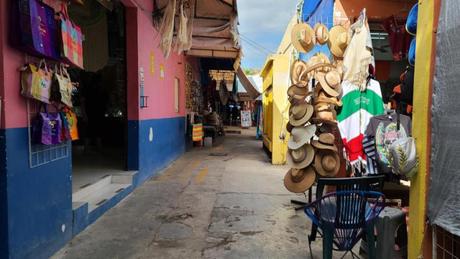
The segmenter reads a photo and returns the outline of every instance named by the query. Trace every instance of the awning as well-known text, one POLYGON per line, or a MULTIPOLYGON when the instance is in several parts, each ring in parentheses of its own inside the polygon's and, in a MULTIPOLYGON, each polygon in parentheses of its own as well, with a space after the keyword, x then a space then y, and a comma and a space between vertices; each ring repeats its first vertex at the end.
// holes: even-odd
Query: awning
POLYGON ((255 100, 258 96, 259 98, 260 93, 257 89, 251 82, 243 71, 240 66, 237 70, 237 75, 241 83, 246 90, 250 97, 255 100))
MULTIPOLYGON (((240 57, 240 53, 239 34, 237 28, 238 21, 237 14, 236 0, 189 0, 188 5, 193 12, 189 19, 193 21, 192 30, 192 41, 191 48, 185 52, 188 55, 201 57, 222 58, 227 58, 236 59, 240 57)), ((165 8, 169 0, 154 0, 155 8, 155 13, 161 14, 161 10, 165 8)), ((178 27, 178 14, 176 11, 176 16, 174 30, 174 34, 176 38, 178 27)))

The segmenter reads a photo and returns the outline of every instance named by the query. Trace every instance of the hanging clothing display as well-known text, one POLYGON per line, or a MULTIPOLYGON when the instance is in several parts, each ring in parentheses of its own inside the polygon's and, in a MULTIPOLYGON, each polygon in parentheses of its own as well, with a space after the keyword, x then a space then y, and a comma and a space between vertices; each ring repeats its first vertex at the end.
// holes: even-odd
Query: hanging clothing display
POLYGON ((375 68, 375 62, 372 53, 372 42, 369 27, 366 16, 365 8, 358 19, 358 21, 351 26, 352 36, 349 44, 344 54, 343 65, 343 69, 344 73, 343 77, 343 81, 359 86, 360 90, 364 90, 366 86, 366 82, 369 75, 369 67, 370 65, 375 68))
POLYGON ((392 51, 394 61, 399 61, 403 60, 406 56, 409 49, 410 44, 411 40, 411 34, 407 33, 404 25, 399 25, 396 20, 395 16, 391 16, 383 21, 383 26, 384 30, 388 33, 389 44, 392 51))
POLYGON ((375 160, 370 164, 368 164, 368 173, 385 173, 392 173, 390 148, 391 144, 398 139, 410 137, 411 133, 411 118, 405 115, 399 114, 399 127, 398 124, 398 114, 394 113, 372 117, 369 122, 365 132, 365 137, 369 139, 374 139, 375 147, 375 156, 369 157, 369 158, 375 160), (377 165, 377 170, 371 167, 377 165))
POLYGON ((337 115, 338 124, 344 145, 348 160, 353 167, 359 170, 363 161, 366 157, 364 153, 362 144, 366 128, 369 121, 373 116, 384 114, 384 105, 379 82, 375 80, 371 79, 367 85, 366 90, 360 91, 359 86, 346 82, 342 83, 343 94, 342 101, 343 105, 342 108, 337 115))

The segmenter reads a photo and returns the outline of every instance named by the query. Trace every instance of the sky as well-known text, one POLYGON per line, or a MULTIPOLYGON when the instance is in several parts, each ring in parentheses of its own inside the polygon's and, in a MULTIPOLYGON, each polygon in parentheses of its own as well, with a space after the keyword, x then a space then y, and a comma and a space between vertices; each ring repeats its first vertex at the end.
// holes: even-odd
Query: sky
POLYGON ((242 68, 255 68, 260 69, 264 64, 269 52, 275 53, 280 43, 286 28, 291 18, 295 13, 297 4, 300 0, 239 0, 238 5, 239 27, 240 39, 242 44, 244 56, 242 60, 242 68))

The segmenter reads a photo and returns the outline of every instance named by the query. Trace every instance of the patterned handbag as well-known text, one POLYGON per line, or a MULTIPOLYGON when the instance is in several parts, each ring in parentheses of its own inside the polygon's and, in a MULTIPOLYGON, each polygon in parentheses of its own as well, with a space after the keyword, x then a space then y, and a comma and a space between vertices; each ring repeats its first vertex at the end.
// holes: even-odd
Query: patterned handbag
POLYGON ((74 65, 80 68, 83 68, 83 45, 82 43, 83 39, 83 35, 79 26, 75 25, 70 19, 67 11, 67 7, 64 3, 61 9, 62 9, 60 14, 61 18, 60 31, 61 29, 61 42, 62 52, 61 50, 62 57, 65 61, 74 65))
POLYGON ((71 81, 70 76, 64 66, 61 63, 60 69, 56 68, 55 71, 53 79, 52 92, 52 100, 58 102, 60 102, 64 104, 69 107, 73 107, 72 100, 72 96, 73 86, 71 81))
POLYGON ((51 145, 55 145, 61 143, 62 120, 61 119, 59 113, 49 113, 47 110, 46 105, 42 105, 41 107, 44 107, 44 112, 40 111, 37 115, 32 124, 32 134, 33 139, 36 144, 51 145))
POLYGON ((31 55, 35 56, 44 57, 56 60, 60 59, 58 36, 58 25, 55 16, 54 9, 39 0, 14 0, 12 5, 11 26, 11 38, 12 46, 17 48, 31 55))
POLYGON ((67 108, 64 109, 64 110, 66 117, 69 131, 71 140, 74 141, 79 139, 79 136, 77 124, 77 115, 71 110, 67 108))
POLYGON ((35 99, 42 102, 46 103, 50 103, 51 85, 52 73, 48 69, 45 61, 43 59, 38 66, 32 64, 28 64, 21 69, 21 94, 25 97, 35 99))

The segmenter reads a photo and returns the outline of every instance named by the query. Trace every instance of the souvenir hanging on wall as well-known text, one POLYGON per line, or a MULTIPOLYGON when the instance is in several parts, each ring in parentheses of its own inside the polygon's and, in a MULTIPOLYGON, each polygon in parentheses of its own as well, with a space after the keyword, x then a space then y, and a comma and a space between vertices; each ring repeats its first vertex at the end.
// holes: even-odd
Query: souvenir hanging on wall
POLYGON ((10 35, 12 46, 17 48, 33 56, 44 57, 56 60, 60 59, 58 35, 58 24, 55 18, 55 13, 53 8, 38 0, 16 0, 14 1, 10 1, 12 4, 11 25, 10 35))

